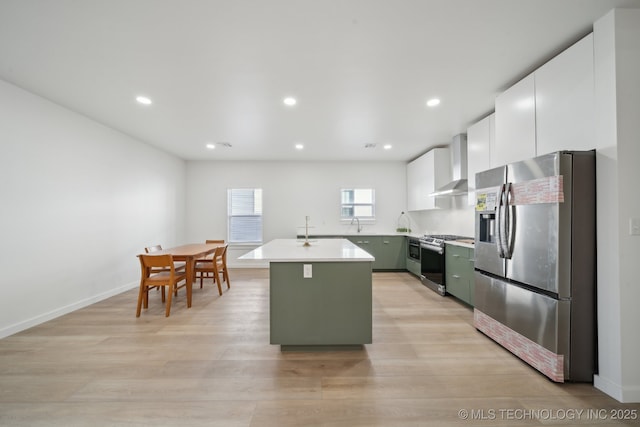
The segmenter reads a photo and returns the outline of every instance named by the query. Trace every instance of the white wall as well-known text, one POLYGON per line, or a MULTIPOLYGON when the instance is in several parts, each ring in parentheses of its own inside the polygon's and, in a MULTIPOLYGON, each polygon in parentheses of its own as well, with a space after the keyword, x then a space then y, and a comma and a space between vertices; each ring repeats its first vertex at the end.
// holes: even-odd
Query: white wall
POLYGON ((640 148, 640 44, 640 9, 628 10, 614 10, 594 24, 596 124, 597 153, 598 277, 598 311, 599 373, 594 380, 595 386, 622 402, 640 402, 640 341, 638 333, 640 322, 640 262, 640 236, 629 236, 629 218, 640 218, 640 196, 638 192, 640 148))
MULTIPOLYGON (((186 165, 183 161, 0 80, 0 257, 1 285, 0 312, 0 337, 6 336, 138 285, 139 265, 136 255, 146 246, 159 243, 167 246, 182 243, 184 218, 186 165)), ((131 317, 135 316, 135 301, 131 301, 131 317)))
MULTIPOLYGON (((406 209, 406 171, 404 162, 260 162, 190 161, 187 167, 188 194, 187 201, 187 236, 190 241, 203 241, 208 238, 227 238, 227 188, 263 188, 263 238, 265 242, 278 238, 293 238, 298 233, 302 234, 306 215, 310 216, 311 233, 337 233, 354 232, 356 228, 340 221, 340 188, 374 188, 376 201, 376 220, 375 224, 363 223, 363 233, 382 232, 394 232, 399 215, 406 209)), ((250 249, 230 249, 229 266, 249 266, 247 264, 233 260, 250 249)))

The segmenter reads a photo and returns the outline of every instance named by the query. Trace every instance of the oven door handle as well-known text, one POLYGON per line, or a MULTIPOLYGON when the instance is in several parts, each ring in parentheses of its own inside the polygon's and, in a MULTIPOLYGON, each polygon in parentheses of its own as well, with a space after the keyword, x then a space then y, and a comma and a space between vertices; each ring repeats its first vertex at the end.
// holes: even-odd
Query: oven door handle
POLYGON ((444 248, 431 246, 421 244, 421 248, 424 249, 434 252, 440 255, 442 255, 444 252, 444 248))

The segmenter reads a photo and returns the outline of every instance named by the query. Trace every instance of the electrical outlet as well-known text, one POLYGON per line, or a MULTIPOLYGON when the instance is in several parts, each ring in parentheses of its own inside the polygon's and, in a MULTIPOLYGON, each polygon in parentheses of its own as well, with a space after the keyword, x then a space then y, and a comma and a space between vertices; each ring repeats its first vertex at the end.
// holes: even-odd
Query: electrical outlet
POLYGON ((640 218, 630 218, 629 223, 629 234, 632 235, 640 235, 640 218))
POLYGON ((303 278, 312 278, 312 264, 303 264, 303 278))

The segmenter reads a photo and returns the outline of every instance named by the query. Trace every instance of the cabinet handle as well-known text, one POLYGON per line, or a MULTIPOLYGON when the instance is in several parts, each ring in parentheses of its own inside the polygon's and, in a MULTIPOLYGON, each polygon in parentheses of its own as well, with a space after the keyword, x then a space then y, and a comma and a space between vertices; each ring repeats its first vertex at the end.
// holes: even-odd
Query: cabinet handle
POLYGON ((364 241, 365 244, 368 244, 370 242, 368 241, 364 241))
POLYGON ((461 256, 457 254, 452 254, 452 256, 457 258, 461 256))
POLYGON ((383 241, 384 244, 389 244, 389 241, 383 241))
POLYGON ((461 277, 458 275, 454 275, 456 274, 452 275, 453 278, 458 279, 461 277))

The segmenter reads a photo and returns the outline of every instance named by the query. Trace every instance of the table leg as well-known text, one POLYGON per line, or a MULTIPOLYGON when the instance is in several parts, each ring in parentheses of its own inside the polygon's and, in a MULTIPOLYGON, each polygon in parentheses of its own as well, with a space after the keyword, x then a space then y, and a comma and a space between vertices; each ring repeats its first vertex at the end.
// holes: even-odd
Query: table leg
POLYGON ((192 285, 194 278, 195 261, 195 257, 188 257, 186 261, 186 277, 187 303, 187 307, 190 308, 192 303, 192 285))

